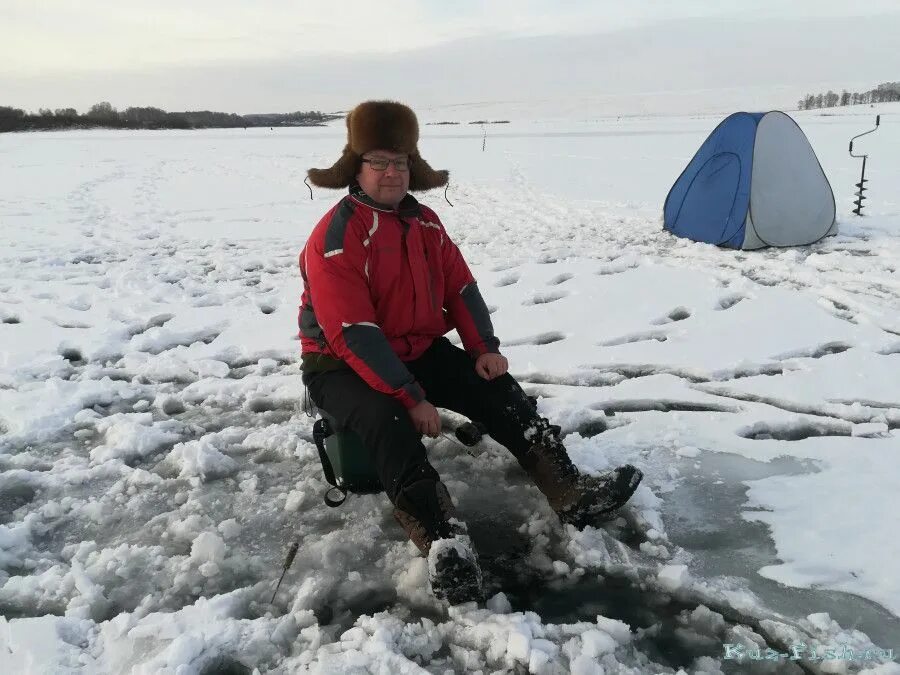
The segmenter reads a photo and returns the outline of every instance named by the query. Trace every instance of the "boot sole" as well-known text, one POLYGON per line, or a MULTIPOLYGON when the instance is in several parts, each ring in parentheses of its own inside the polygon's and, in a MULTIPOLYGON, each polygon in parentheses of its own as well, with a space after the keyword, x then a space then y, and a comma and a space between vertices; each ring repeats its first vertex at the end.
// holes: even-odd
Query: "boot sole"
POLYGON ((610 520, 621 507, 633 496, 643 477, 643 473, 638 469, 630 465, 626 465, 627 471, 623 471, 611 488, 618 496, 611 505, 601 508, 590 508, 596 504, 594 500, 597 495, 586 495, 585 499, 587 503, 574 505, 568 512, 559 514, 560 520, 564 523, 573 525, 580 529, 587 525, 596 524, 610 520))
POLYGON ((447 600, 451 605, 455 605, 473 601, 479 602, 484 599, 481 584, 481 574, 477 562, 460 556, 456 550, 450 549, 442 557, 435 562, 435 577, 431 581, 433 594, 438 598, 447 600))

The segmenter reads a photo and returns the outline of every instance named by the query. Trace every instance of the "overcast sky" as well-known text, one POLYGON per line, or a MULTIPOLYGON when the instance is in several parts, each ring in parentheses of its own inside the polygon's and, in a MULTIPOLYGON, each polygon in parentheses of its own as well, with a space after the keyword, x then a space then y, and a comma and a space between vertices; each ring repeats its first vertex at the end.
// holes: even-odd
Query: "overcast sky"
POLYGON ((820 84, 853 87, 900 79, 900 0, 493 0, 401 0, 321 2, 275 0, 0 0, 0 104, 27 108, 72 106, 82 110, 103 99, 116 106, 155 105, 171 110, 208 109, 247 112, 345 109, 364 97, 403 97, 420 106, 445 106, 455 103, 561 97, 587 97, 748 88, 801 94, 820 84))

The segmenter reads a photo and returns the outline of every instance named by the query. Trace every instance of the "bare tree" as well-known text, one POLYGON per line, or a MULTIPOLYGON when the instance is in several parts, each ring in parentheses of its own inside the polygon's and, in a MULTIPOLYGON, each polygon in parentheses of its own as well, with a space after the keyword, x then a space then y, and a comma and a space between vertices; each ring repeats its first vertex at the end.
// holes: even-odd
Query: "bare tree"
POLYGON ((85 116, 89 121, 107 126, 118 126, 119 118, 117 110, 108 102, 104 101, 93 105, 85 116))

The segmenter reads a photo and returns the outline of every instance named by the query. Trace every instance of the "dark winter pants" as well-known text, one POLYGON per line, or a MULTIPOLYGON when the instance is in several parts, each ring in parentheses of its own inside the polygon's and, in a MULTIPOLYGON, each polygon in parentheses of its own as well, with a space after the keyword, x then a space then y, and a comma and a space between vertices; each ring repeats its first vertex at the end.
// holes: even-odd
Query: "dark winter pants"
MULTIPOLYGON (((374 390, 350 368, 304 374, 303 379, 315 404, 329 413, 340 425, 357 433, 374 456, 374 462, 382 484, 392 502, 405 487, 423 479, 439 480, 438 474, 428 462, 420 434, 414 427, 406 408, 394 398, 374 390)), ((445 338, 438 338, 421 357, 405 364, 425 390, 427 400, 435 406, 455 411, 484 426, 492 438, 509 449, 517 458, 532 445, 525 437, 525 431, 537 422, 538 414, 513 376, 506 374, 488 382, 475 372, 475 361, 464 351, 454 346, 445 338)))

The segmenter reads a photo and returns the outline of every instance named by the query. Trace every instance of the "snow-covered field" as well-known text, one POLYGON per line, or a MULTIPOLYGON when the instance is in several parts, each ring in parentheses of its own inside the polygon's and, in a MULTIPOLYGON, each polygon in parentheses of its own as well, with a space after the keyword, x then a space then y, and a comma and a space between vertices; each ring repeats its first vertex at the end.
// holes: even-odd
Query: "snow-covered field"
POLYGON ((498 112, 505 125, 480 126, 423 126, 421 149, 434 167, 451 169, 450 207, 439 192, 426 195, 473 266, 515 375, 564 430, 572 456, 586 470, 630 461, 645 470, 646 480, 619 521, 602 530, 564 530, 506 451, 486 440, 472 457, 447 440, 428 441, 430 456, 459 504, 482 556, 489 598, 485 606, 442 607, 427 593, 426 565, 393 521, 385 496, 352 496, 340 509, 328 509, 308 416, 303 415, 295 316, 300 287, 295 258, 313 224, 340 195, 303 186, 306 168, 331 164, 344 144, 342 122, 323 129, 3 134, 0 144, 0 672, 18 673, 480 672, 589 673, 708 672, 900 672, 900 513, 900 108, 884 106, 881 129, 857 145, 870 153, 867 217, 849 214, 860 165, 846 154, 849 137, 871 128, 876 108, 796 115, 833 183, 841 235, 806 248, 737 253, 673 238, 661 231, 660 208, 670 185, 719 119, 711 116, 542 120, 498 112), (301 551, 271 604, 286 549, 296 540, 301 551), (767 647, 779 652, 804 649, 820 658, 758 660, 767 647))

